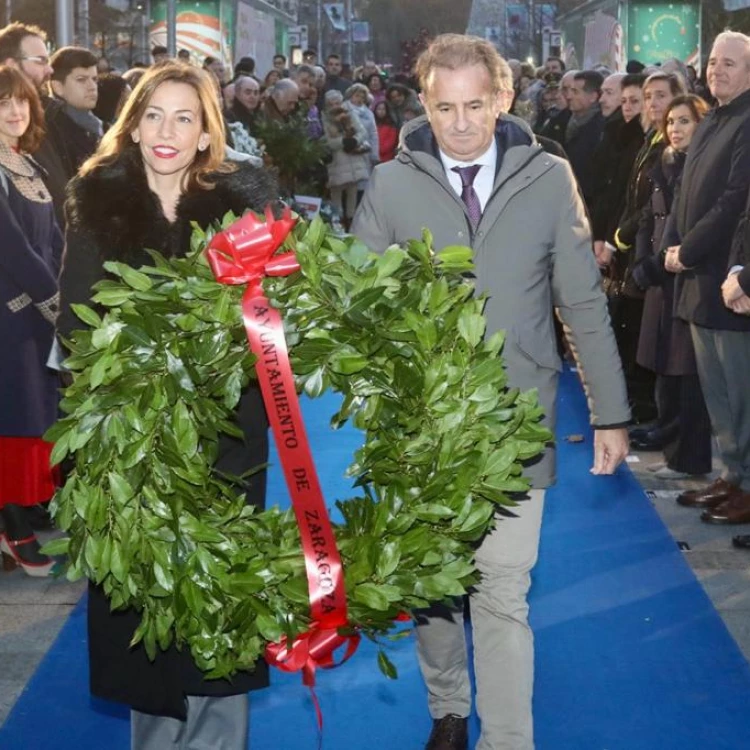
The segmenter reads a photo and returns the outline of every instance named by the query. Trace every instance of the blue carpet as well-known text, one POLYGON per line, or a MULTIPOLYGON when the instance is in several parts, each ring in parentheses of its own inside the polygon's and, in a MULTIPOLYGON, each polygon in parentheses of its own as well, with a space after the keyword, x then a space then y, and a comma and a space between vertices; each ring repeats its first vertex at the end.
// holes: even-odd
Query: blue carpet
MULTIPOLYGON (((750 747, 750 669, 643 492, 626 467, 612 478, 590 477, 591 442, 583 396, 573 374, 567 373, 561 381, 559 437, 575 433, 587 435, 584 443, 559 442, 559 482, 548 494, 539 559, 532 592, 532 618, 537 644, 535 715, 538 750, 741 750, 750 747)), ((84 603, 79 603, 0 731, 0 748, 38 750, 125 750, 129 747, 127 713, 122 707, 93 700, 88 696, 84 603)), ((393 646, 392 656, 401 676, 394 683, 379 675, 372 645, 364 644, 352 662, 339 669, 320 674, 318 693, 324 713, 324 750, 420 750, 431 727, 411 639, 393 646)), ((252 694, 251 734, 253 750, 312 750, 318 746, 311 699, 298 677, 274 673, 272 688, 252 694)), ((327 500, 346 497, 350 489, 342 476, 359 436, 349 428, 333 434, 327 428, 328 417, 335 409, 335 397, 303 405, 327 500)), ((269 487, 269 498, 287 498, 277 467, 269 487)), ((476 740, 477 721, 470 727, 476 740)))

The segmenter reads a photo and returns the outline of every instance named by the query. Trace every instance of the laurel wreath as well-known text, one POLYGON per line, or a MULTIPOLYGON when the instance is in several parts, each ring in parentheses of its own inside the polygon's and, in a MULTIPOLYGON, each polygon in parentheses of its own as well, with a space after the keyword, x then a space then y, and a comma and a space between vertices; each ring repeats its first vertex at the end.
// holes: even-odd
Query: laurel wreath
MULTIPOLYGON (((104 264, 112 277, 97 284, 93 300, 99 308, 75 305, 75 312, 88 327, 72 334, 67 366, 75 375, 60 406, 66 415, 46 435, 54 444, 53 463, 72 455, 74 467, 51 505, 56 524, 68 534, 47 546, 49 554, 67 554, 69 579, 85 577, 102 586, 114 609, 135 608, 142 616, 131 642, 142 642, 150 658, 173 642, 189 648, 197 665, 213 678, 252 668, 268 643, 294 638, 310 625, 309 596, 297 525, 292 511, 271 507, 261 513, 245 504, 234 480, 214 470, 220 433, 237 434, 233 411, 254 370, 240 313, 241 289, 216 283, 202 253, 213 233, 195 229, 188 257, 167 259, 152 251, 153 265, 136 270, 116 261, 104 264)), ((485 337, 484 303, 465 276, 472 268, 470 249, 455 246, 434 253, 430 234, 376 256, 354 237, 337 238, 318 220, 299 223, 284 245, 294 250, 302 269, 291 276, 264 280, 267 297, 281 311, 298 389, 314 397, 331 388, 344 397, 331 422, 333 429, 350 420, 365 436, 349 470, 359 494, 336 502, 345 521, 334 528, 343 563, 351 627, 382 644, 377 661, 387 676, 396 674, 382 647, 398 614, 464 594, 479 578, 472 559, 478 541, 492 527, 497 510, 514 504, 514 495, 528 490, 522 464, 541 452, 552 435, 539 423, 542 413, 535 393, 509 389, 501 359, 502 333, 485 337)))

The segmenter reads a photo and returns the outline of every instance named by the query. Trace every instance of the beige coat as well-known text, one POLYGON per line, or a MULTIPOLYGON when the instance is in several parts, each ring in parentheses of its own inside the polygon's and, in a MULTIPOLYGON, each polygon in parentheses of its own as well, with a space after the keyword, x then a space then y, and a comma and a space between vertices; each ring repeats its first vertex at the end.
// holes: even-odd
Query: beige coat
MULTIPOLYGON (((343 150, 344 133, 337 121, 329 116, 328 112, 323 112, 323 121, 325 140, 332 152, 332 159, 328 166, 328 187, 338 187, 368 179, 371 171, 370 155, 369 151, 360 154, 348 153, 343 150)), ((347 110, 351 124, 354 129, 354 137, 362 147, 370 147, 365 130, 358 116, 347 102, 342 105, 347 110)))

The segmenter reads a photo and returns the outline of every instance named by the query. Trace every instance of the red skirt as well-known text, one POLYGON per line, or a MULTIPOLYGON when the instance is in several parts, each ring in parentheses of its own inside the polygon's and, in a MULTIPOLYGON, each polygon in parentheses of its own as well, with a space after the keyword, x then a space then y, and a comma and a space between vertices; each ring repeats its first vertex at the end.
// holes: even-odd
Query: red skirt
POLYGON ((7 504, 30 506, 51 499, 59 482, 59 467, 50 468, 50 455, 54 445, 39 438, 23 438, 0 437, 0 508, 7 504))

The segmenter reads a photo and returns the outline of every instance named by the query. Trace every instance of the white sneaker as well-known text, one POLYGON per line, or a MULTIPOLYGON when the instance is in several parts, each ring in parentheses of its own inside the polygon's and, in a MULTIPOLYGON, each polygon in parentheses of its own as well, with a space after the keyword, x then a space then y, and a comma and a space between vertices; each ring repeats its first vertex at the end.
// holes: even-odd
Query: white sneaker
POLYGON ((691 474, 674 470, 665 465, 664 467, 655 472, 655 477, 659 479, 670 480, 678 480, 688 478, 691 474))

